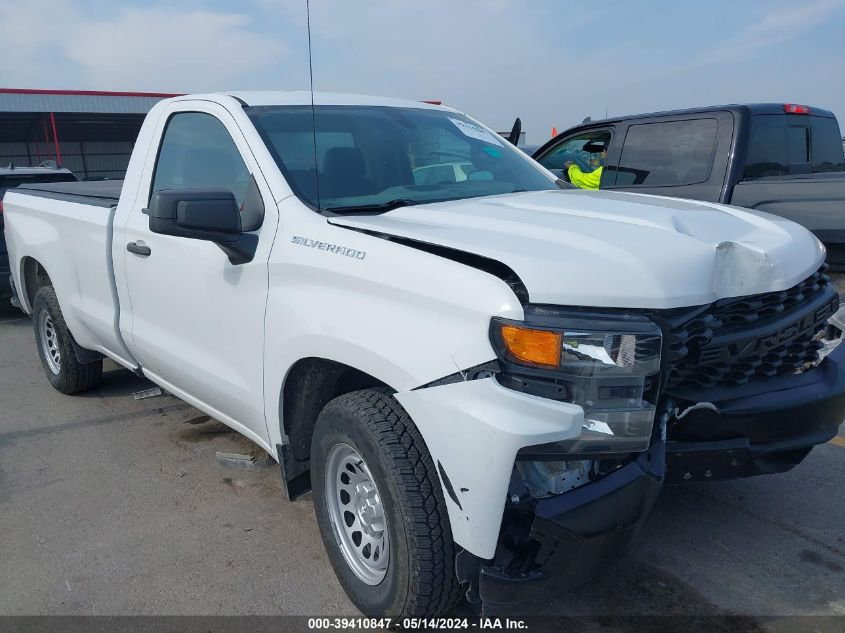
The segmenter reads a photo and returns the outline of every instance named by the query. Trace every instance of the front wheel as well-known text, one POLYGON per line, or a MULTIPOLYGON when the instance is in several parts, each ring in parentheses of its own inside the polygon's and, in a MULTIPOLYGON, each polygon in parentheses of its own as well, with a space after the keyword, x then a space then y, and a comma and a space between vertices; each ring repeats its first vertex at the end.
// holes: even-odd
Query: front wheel
POLYGON ((71 339, 71 335, 65 323, 55 292, 51 286, 45 286, 38 291, 33 302, 33 311, 32 315, 36 341, 40 359, 46 375, 53 387, 64 394, 72 394, 95 387, 102 381, 102 359, 87 363, 80 363, 76 356, 71 339))
POLYGON ((431 458, 419 432, 406 412, 387 391, 367 389, 340 396, 326 405, 317 422, 311 448, 311 471, 315 510, 323 541, 333 567, 349 598, 367 616, 420 617, 441 614, 455 606, 462 595, 454 573, 455 546, 452 539, 445 503, 431 458))

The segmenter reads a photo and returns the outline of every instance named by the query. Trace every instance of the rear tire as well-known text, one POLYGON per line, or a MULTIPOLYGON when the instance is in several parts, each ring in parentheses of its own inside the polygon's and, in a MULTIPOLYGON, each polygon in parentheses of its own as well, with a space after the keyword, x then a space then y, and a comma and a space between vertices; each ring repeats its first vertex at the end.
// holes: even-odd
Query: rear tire
POLYGON ((463 594, 455 576, 456 547, 453 542, 445 503, 433 463, 421 435, 404 409, 386 390, 367 389, 340 396, 327 404, 317 420, 311 448, 311 475, 315 510, 323 541, 336 575, 350 599, 361 612, 370 617, 416 617, 433 616, 447 612, 457 604, 463 594), (377 549, 388 552, 387 560, 374 560, 377 549))
POLYGON ((65 394, 72 394, 90 389, 100 384, 102 377, 103 359, 87 363, 80 363, 77 358, 71 340, 71 336, 64 319, 54 289, 50 286, 45 286, 38 291, 33 302, 33 320, 36 342, 41 362, 48 380, 55 389, 65 394))

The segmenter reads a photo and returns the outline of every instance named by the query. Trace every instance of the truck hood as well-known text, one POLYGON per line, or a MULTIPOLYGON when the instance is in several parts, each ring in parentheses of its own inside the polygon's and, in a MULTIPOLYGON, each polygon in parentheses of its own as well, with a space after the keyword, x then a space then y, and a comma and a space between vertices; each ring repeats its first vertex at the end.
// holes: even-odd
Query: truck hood
POLYGON ((600 191, 562 190, 519 193, 406 207, 376 216, 331 217, 332 224, 461 250, 501 262, 513 270, 526 285, 531 303, 597 307, 666 308, 706 304, 724 298, 788 289, 817 270, 824 260, 824 247, 809 231, 794 223, 768 214, 729 206, 649 195, 600 191))

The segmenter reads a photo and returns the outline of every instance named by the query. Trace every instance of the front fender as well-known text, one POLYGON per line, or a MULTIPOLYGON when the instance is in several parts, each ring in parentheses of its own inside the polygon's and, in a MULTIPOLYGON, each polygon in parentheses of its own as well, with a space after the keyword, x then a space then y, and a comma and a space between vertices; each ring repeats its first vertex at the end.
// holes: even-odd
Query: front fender
POLYGON ((492 559, 495 553, 510 479, 517 451, 522 447, 575 438, 580 434, 583 423, 583 409, 578 405, 541 398, 506 389, 492 378, 459 382, 440 386, 396 393, 396 397, 412 418, 423 436, 441 480, 455 543, 482 559, 492 559))
MULTIPOLYGON (((491 316, 522 320, 523 308, 509 286, 498 277, 448 259, 375 237, 328 224, 324 218, 309 211, 306 218, 281 209, 281 215, 297 217, 297 222, 282 223, 269 264, 269 288, 265 326, 265 407, 270 445, 282 443, 278 404, 289 369, 301 358, 317 357, 335 361, 369 374, 401 393, 496 358, 488 335, 491 316), (301 237, 366 253, 364 258, 358 259, 302 245, 295 240, 301 237)), ((285 204, 302 205, 295 199, 285 204)))

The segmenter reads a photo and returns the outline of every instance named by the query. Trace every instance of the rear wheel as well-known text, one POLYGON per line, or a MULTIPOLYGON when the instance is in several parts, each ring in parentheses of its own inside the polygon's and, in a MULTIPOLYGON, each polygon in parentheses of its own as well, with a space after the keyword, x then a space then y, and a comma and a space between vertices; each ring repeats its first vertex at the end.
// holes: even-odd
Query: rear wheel
POLYGON ((340 396, 326 406, 319 417, 312 442, 311 461, 314 504, 323 541, 334 569, 349 598, 367 616, 430 616, 449 611, 459 600, 462 594, 454 573, 455 546, 453 542, 444 500, 430 456, 419 432, 406 412, 387 391, 368 389, 340 396))
POLYGON ((45 286, 38 291, 33 302, 33 322, 37 347, 43 368, 48 379, 54 388, 63 393, 70 394, 93 388, 101 382, 102 374, 102 359, 87 363, 80 363, 75 354, 70 334, 65 323, 58 301, 52 286, 45 286))

